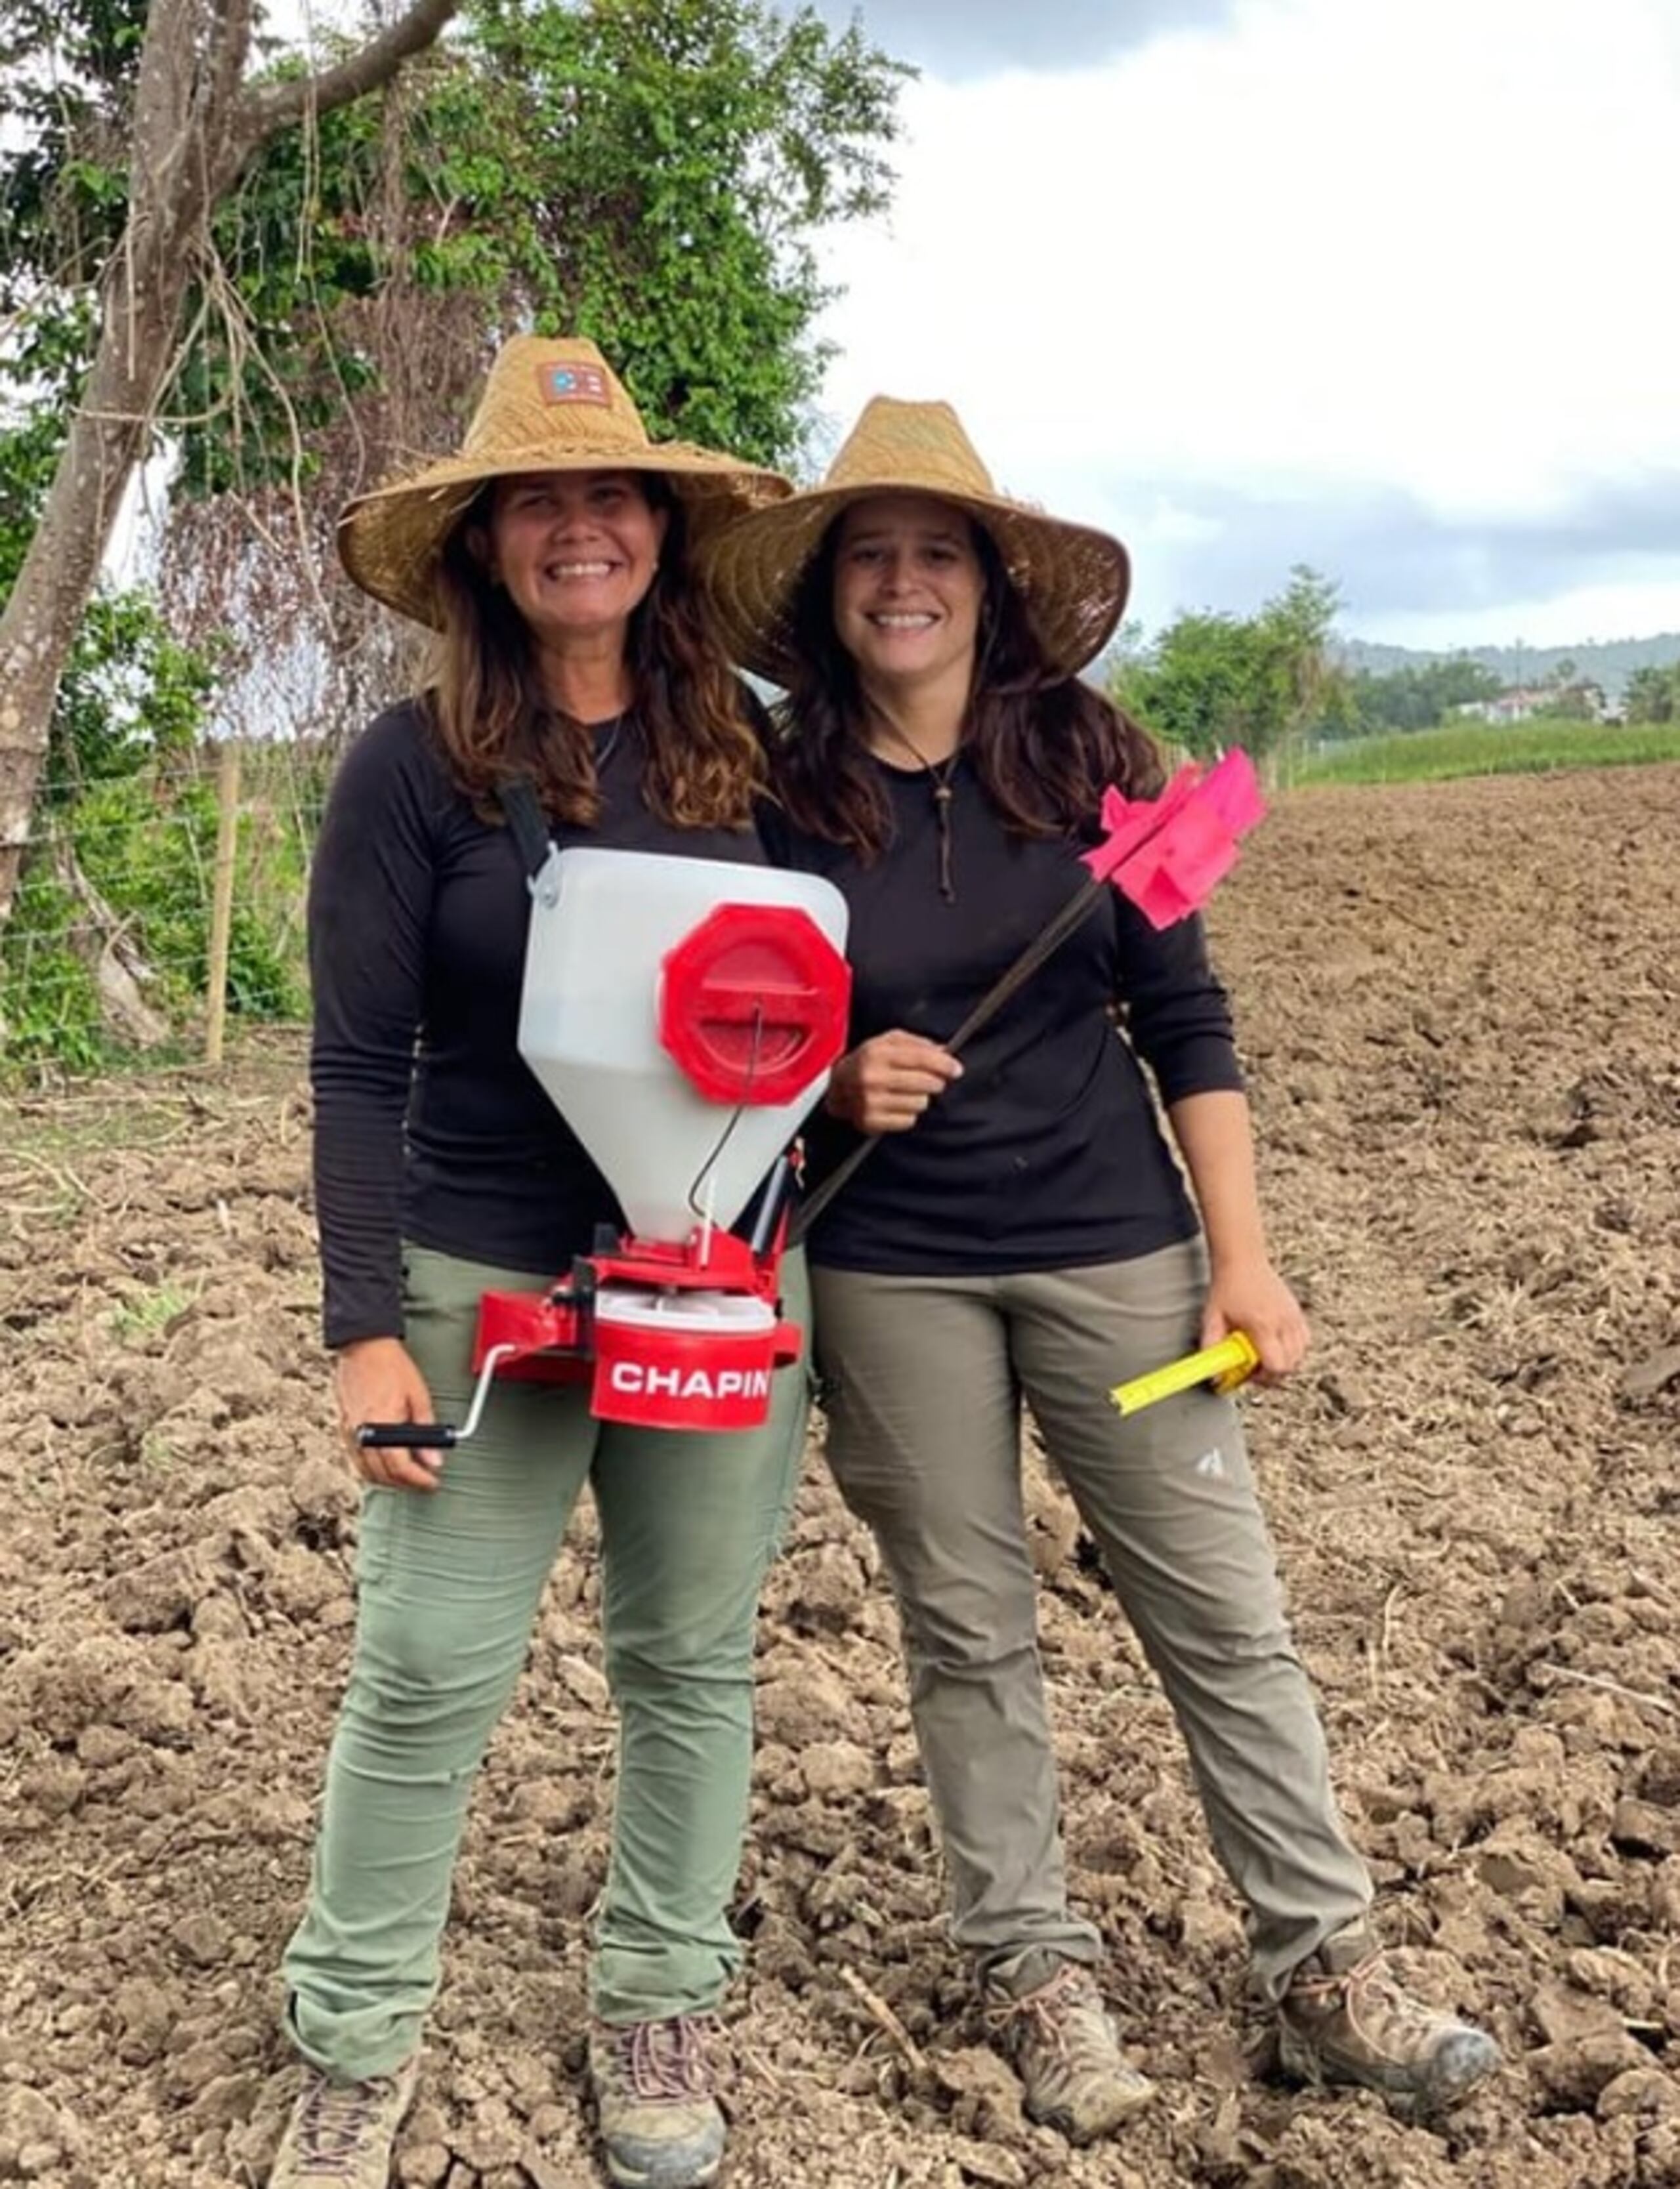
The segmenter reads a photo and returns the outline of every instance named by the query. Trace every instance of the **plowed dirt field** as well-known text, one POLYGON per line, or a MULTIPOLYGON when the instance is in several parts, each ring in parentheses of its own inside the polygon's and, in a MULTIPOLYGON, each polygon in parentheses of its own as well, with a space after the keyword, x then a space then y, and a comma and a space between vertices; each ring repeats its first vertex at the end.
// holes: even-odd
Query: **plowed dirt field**
MULTIPOLYGON (((1081 2153, 1024 2123, 942 1930, 940 1881, 883 1588, 814 1451, 794 1528, 766 1597, 755 1835, 736 1912, 752 1954, 732 2012, 734 2189, 959 2189, 959 2184, 1222 2189, 1680 2189, 1680 768, 1285 798, 1216 904, 1212 926, 1251 1066, 1276 1246, 1315 1316, 1317 1350, 1295 1384, 1247 1403, 1303 1651, 1323 1697, 1341 1794, 1383 1884, 1382 1926, 1415 1977, 1491 2023, 1510 2064, 1445 2133, 1399 2125, 1372 2098, 1296 2096, 1270 2079, 1233 1903, 1212 1863, 1169 1716, 1052 1484, 1032 1490, 1074 1886, 1111 1941, 1111 1996, 1162 2100, 1111 2145, 1081 2153)), ((211 2189, 261 2181, 292 2087, 274 1969, 303 1887, 320 1767, 350 1642, 356 1496, 337 1458, 317 1331, 302 1043, 210 1079, 76 1089, 9 1103, 0 1128, 0 2177, 76 2189, 211 2189)), ((596 1558, 586 1513, 555 1576, 522 1688, 480 1781, 421 2090, 397 2178, 447 2189, 583 2189, 595 2179, 580 2073, 583 1938, 602 1873, 614 1741, 597 1659, 596 1558)))

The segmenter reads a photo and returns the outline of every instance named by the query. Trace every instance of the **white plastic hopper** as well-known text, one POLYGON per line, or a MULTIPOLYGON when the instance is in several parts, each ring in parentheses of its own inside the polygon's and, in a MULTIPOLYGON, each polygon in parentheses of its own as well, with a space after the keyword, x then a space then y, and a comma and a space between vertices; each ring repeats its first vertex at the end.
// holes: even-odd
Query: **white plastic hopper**
POLYGON ((699 1095, 660 1044, 658 1019, 662 960, 717 906, 731 903, 793 907, 806 913, 838 951, 844 951, 848 913, 841 893, 822 878, 737 863, 598 849, 556 851, 535 880, 518 1037, 521 1055, 614 1190, 633 1233, 643 1241, 682 1242, 701 1220, 696 1204, 720 1227, 733 1222, 829 1082, 825 1067, 791 1101, 736 1109, 699 1095))

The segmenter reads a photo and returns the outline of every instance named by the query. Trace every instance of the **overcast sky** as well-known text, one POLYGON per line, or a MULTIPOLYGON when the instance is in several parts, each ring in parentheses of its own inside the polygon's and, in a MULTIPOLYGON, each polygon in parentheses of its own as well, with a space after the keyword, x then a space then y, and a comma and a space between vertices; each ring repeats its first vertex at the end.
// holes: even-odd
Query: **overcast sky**
POLYGON ((829 240, 824 262, 846 291, 823 330, 839 348, 823 399, 837 433, 874 392, 953 400, 1004 488, 1122 534, 1134 553, 1134 612, 1154 626, 1183 607, 1249 609, 1306 560, 1341 581, 1349 631, 1411 643, 1560 642, 1680 628, 1680 0, 863 0, 864 28, 924 73, 906 92, 891 216, 829 240))

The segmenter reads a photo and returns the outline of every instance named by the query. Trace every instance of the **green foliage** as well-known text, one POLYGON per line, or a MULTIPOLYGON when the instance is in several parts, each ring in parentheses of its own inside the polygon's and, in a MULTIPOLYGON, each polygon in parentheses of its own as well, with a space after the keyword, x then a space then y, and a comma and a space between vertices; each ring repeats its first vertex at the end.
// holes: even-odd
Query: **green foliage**
POLYGON ((0 429, 0 600, 8 593, 26 552, 64 438, 63 414, 45 404, 37 407, 19 423, 0 429))
MULTIPOLYGON (((357 407, 376 387, 381 348, 421 350, 429 336, 446 369, 419 382, 450 401, 500 336, 521 325, 591 335, 622 373, 653 425, 772 463, 795 461, 823 357, 811 329, 827 299, 809 240, 818 227, 874 213, 886 202, 897 93, 907 71, 851 29, 832 32, 810 4, 782 16, 757 0, 597 0, 592 7, 556 8, 545 0, 473 0, 455 31, 384 90, 273 136, 214 217, 206 273, 187 300, 189 336, 162 418, 181 455, 177 495, 309 483, 330 441, 362 436, 357 407)), ((100 273, 118 244, 127 207, 126 146, 146 0, 17 0, 0 35, 0 59, 17 74, 16 130, 0 151, 0 297, 14 330, 0 376, 25 398, 30 422, 0 440, 0 577, 15 570, 92 347, 100 273)), ((282 53, 270 74, 299 76, 304 59, 282 53)))
MULTIPOLYGON (((169 636, 148 595, 129 592, 96 595, 83 621, 53 717, 48 771, 37 808, 37 844, 25 862, 17 901, 0 944, 0 1017, 8 1064, 47 1063, 78 1071, 110 1061, 97 988, 85 957, 69 939, 88 915, 55 871, 54 845, 67 843, 84 878, 122 919, 125 936, 156 976, 147 998, 167 1018, 194 1013, 206 994, 211 885, 217 829, 216 793, 196 761, 214 665, 169 636)), ((296 919, 303 890, 306 853, 300 828, 242 820, 229 951, 229 1010, 257 1019, 296 1016, 304 1004, 296 919)))
MULTIPOLYGON (((54 818, 87 883, 110 906, 121 908, 125 936, 151 973, 145 999, 178 1026, 199 1015, 206 997, 218 804, 213 780, 189 761, 173 769, 154 766, 91 782, 56 809, 54 818)), ((46 1064, 71 1072, 95 1069, 116 1059, 103 1029, 99 998, 86 956, 70 939, 86 925, 88 912, 59 878, 46 846, 25 864, 12 919, 0 942, 0 1016, 8 1067, 46 1064)), ((307 1009, 300 920, 306 879, 308 816, 274 813, 260 798, 240 817, 226 996, 229 1015, 253 1021, 295 1020, 307 1009)))
POLYGON ((902 70, 866 44, 857 25, 835 37, 807 6, 784 20, 749 0, 606 0, 591 9, 561 9, 523 0, 490 0, 477 18, 486 76, 518 87, 525 108, 521 139, 533 151, 518 195, 533 214, 526 247, 557 272, 557 293, 530 301, 551 331, 568 325, 596 338, 650 413, 679 432, 770 462, 798 454, 800 417, 823 363, 806 331, 827 298, 806 236, 814 227, 879 211, 889 181, 879 148, 894 134, 894 103, 902 70))
POLYGON ((0 79, 6 82, 10 123, 0 164, 0 308, 8 318, 40 303, 43 291, 73 291, 93 283, 121 231, 126 201, 124 139, 148 9, 147 0, 10 0, 0 25, 0 79))
POLYGON ((601 0, 591 8, 556 8, 543 0, 478 0, 455 38, 416 65, 385 102, 362 101, 271 142, 219 220, 217 238, 249 326, 214 314, 182 377, 180 410, 210 424, 187 431, 187 478, 194 490, 213 491, 274 468, 297 427, 320 427, 371 382, 374 364, 343 309, 402 284, 415 316, 427 297, 472 299, 486 337, 518 325, 586 334, 599 342, 655 426, 770 462, 794 458, 823 359, 808 332, 827 297, 807 237, 817 226, 873 213, 885 202, 900 66, 866 43, 857 27, 834 35, 808 6, 783 19, 753 0, 601 0), (254 339, 264 362, 255 373, 246 362, 254 339))
POLYGON ((1509 726, 1463 721, 1437 728, 1355 740, 1328 747, 1303 763, 1293 779, 1298 784, 1367 784, 1434 780, 1512 772, 1547 772, 1587 767, 1648 764, 1680 760, 1680 722, 1641 728, 1618 725, 1540 718, 1509 726))
MULTIPOLYGON (((129 776, 98 783, 77 802, 69 823, 79 864, 102 896, 129 913, 134 941, 158 977, 156 999, 161 1008, 181 1010, 203 997, 206 989, 211 891, 217 832, 217 799, 212 782, 197 778, 173 786, 155 777, 129 776)), ((229 952, 229 1008, 258 1019, 293 1016, 302 1010, 303 998, 296 970, 285 961, 251 885, 248 826, 244 828, 235 881, 229 952)), ((301 892, 303 868, 301 850, 291 863, 291 880, 301 892)))
POLYGON ((1352 708, 1355 733, 1366 735, 1389 731, 1413 731, 1437 725, 1457 706, 1495 698, 1502 687, 1501 681, 1489 668, 1462 653, 1451 659, 1406 666, 1386 675, 1360 670, 1352 679, 1352 708))
MULTIPOLYGON (((589 334, 602 346, 653 421, 764 461, 792 461, 823 358, 810 331, 827 297, 808 238, 817 227, 872 213, 885 203, 902 67, 868 43, 858 26, 834 33, 809 5, 782 16, 755 0, 599 0, 591 8, 555 8, 546 0, 475 0, 452 37, 410 65, 397 85, 270 139, 212 224, 218 264, 189 297, 189 341, 164 408, 184 456, 176 490, 202 495, 311 477, 325 439, 377 381, 366 307, 400 292, 411 317, 429 300, 468 299, 485 346, 518 325, 589 334)), ((126 215, 125 147, 144 0, 70 0, 63 11, 26 0, 0 44, 25 80, 19 144, 0 153, 2 302, 27 324, 76 317, 84 364, 96 283, 126 215)), ((296 54, 275 61, 276 77, 303 72, 296 54)))
POLYGON ((50 806, 72 800, 83 786, 117 776, 131 777, 149 764, 172 765, 192 753, 214 682, 214 662, 205 653, 182 645, 167 631, 150 594, 131 590, 98 592, 89 602, 60 687, 51 730, 45 798, 50 806))
MULTIPOLYGON (((154 765, 85 782, 53 810, 52 829, 67 843, 82 877, 108 905, 121 908, 124 936, 154 976, 144 992, 151 1006, 176 1024, 197 1015, 206 994, 210 908, 218 817, 214 782, 190 763, 154 765)), ((112 1061, 87 955, 71 939, 88 922, 88 911, 59 878, 48 840, 25 863, 13 915, 0 942, 0 1015, 8 1066, 49 1062, 59 1069, 86 1070, 112 1061)), ((308 851, 302 817, 273 818, 259 807, 240 818, 229 945, 228 1009, 252 1021, 296 1018, 306 1006, 299 923, 308 851)))
MULTIPOLYGON (((133 590, 96 593, 79 627, 49 725, 48 762, 36 808, 37 846, 25 858, 17 897, 0 947, 0 1015, 8 1064, 52 1063, 63 1069, 89 1069, 107 1057, 97 988, 86 959, 67 940, 82 912, 54 870, 51 852, 54 831, 65 830, 78 851, 91 834, 101 853, 82 861, 84 873, 147 866, 150 845, 164 827, 152 786, 161 775, 186 764, 200 734, 213 679, 213 662, 171 636, 149 592, 133 590), (115 847, 106 833, 118 823, 127 842, 115 847)), ((24 554, 62 441, 63 411, 42 404, 0 436, 0 596, 9 586, 24 554)), ((241 964, 254 998, 278 997, 282 992, 260 936, 247 937, 241 964)), ((161 952, 167 1001, 178 1001, 192 991, 192 967, 167 946, 161 952)), ((105 892, 141 929, 146 911, 114 888, 105 892)), ((182 885, 179 873, 152 877, 153 895, 182 885)), ((68 349, 49 356, 37 348, 45 364, 71 369, 68 349)), ((66 335, 71 318, 40 322, 57 337, 66 335)))
MULTIPOLYGON (((381 189, 382 104, 369 98, 271 138, 212 220, 218 276, 211 293, 195 292, 188 302, 197 332, 185 350, 167 401, 181 456, 174 491, 195 498, 275 483, 306 485, 320 467, 321 440, 376 380, 374 367, 344 322, 348 313, 372 297, 391 270, 372 212, 381 189)), ((303 61, 289 57, 270 72, 279 80, 303 75, 303 61)), ((421 76, 441 65, 434 54, 410 65, 421 76)), ((350 50, 349 40, 330 43, 327 58, 350 50)))
POLYGON ((45 1064, 69 1072, 91 1071, 109 1060, 96 986, 91 970, 65 939, 77 910, 73 900, 42 860, 25 863, 11 918, 0 943, 0 1021, 6 1070, 45 1064))
POLYGON ((1182 614, 1145 648, 1123 653, 1110 679, 1112 695, 1164 743, 1201 756, 1239 744, 1258 761, 1272 761, 1306 728, 1344 721, 1347 712, 1347 681, 1329 660, 1329 641, 1338 597, 1335 585, 1304 566, 1296 566, 1288 585, 1251 618, 1206 612, 1182 614))
MULTIPOLYGON (((79 393, 91 338, 91 316, 85 302, 58 302, 25 311, 16 331, 15 357, 10 364, 0 364, 0 601, 3 601, 24 559, 64 443, 71 405, 79 393), (8 379, 18 392, 8 395, 8 379)), ((0 187, 3 186, 4 160, 0 156, 0 187)))
POLYGON ((110 1310, 105 1318, 106 1328, 120 1344, 134 1344, 161 1335, 171 1323, 196 1304, 203 1288, 192 1292, 167 1281, 154 1288, 133 1290, 122 1304, 110 1310))
POLYGON ((1624 710, 1627 723, 1660 725, 1680 722, 1680 662, 1665 666, 1648 665, 1635 671, 1629 678, 1624 693, 1624 710))
MULTIPOLYGON (((385 463, 403 392, 423 400, 441 428, 496 341, 520 326, 590 334, 622 372, 652 426, 775 463, 795 462, 823 359, 812 330, 826 298, 810 241, 817 228, 876 212, 886 201, 901 68, 852 29, 834 33, 809 4, 782 15, 755 0, 607 0, 557 8, 544 0, 473 0, 453 32, 382 92, 274 135, 214 216, 184 320, 187 337, 159 427, 179 453, 175 500, 282 484, 307 490, 319 464, 337 480, 385 463), (409 386, 381 389, 381 359, 409 386)), ((217 662, 173 641, 145 595, 99 596, 87 614, 52 721, 37 836, 0 950, 0 1013, 10 1057, 86 1065, 100 1054, 99 1002, 82 955, 63 939, 87 910, 58 875, 50 851, 65 842, 158 977, 148 997, 167 1010, 190 1008, 203 990, 214 799, 195 770, 217 662)), ((11 0, 0 31, 12 126, 0 143, 0 594, 22 564, 93 348, 102 280, 127 218, 131 111, 149 0, 11 0)), ((296 1010, 304 831, 295 815, 246 825, 230 968, 234 1007, 258 1014, 296 1010)), ((272 71, 297 75, 303 60, 280 51, 272 71)))

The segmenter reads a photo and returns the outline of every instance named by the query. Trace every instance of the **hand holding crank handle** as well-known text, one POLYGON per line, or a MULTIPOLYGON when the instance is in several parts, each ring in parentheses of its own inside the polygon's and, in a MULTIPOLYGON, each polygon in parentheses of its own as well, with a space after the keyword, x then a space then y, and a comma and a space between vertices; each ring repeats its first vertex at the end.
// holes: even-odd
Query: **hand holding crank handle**
POLYGON ((484 1356, 466 1421, 458 1427, 444 1422, 359 1423, 354 1432, 356 1444, 365 1449, 451 1450, 470 1439, 477 1431, 494 1375, 501 1360, 517 1353, 520 1349, 511 1343, 491 1347, 484 1356))

